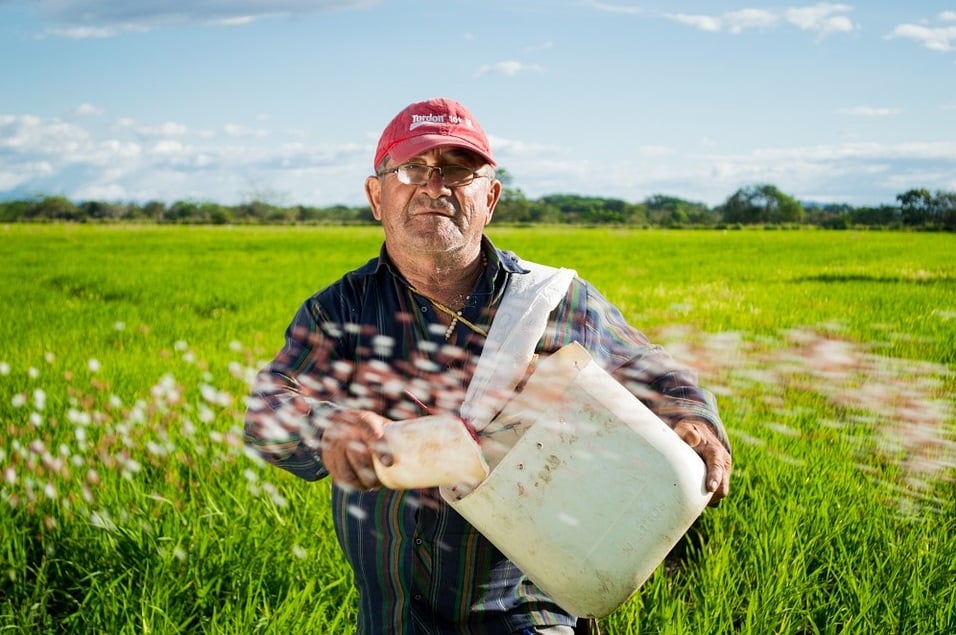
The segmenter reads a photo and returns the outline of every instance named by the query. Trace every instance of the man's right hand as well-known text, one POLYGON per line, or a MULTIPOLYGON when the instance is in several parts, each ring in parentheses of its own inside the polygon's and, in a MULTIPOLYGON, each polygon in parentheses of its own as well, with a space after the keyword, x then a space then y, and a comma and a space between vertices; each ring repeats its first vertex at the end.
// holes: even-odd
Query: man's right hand
POLYGON ((393 462, 383 437, 384 426, 391 421, 371 411, 344 409, 336 411, 328 417, 328 426, 323 433, 321 457, 324 465, 337 485, 347 488, 362 490, 369 490, 383 486, 376 474, 372 460, 372 452, 376 453, 380 461, 386 466, 393 462))

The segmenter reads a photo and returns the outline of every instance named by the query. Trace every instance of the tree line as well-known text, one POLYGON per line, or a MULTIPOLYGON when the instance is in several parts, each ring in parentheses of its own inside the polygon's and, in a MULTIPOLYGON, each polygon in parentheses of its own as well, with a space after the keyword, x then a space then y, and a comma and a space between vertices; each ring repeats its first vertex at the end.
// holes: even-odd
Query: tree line
MULTIPOLYGON (((907 228, 956 231, 956 192, 930 191, 924 188, 912 189, 897 195, 894 204, 856 207, 845 204, 822 204, 801 202, 772 185, 761 184, 742 187, 716 207, 657 193, 637 204, 619 199, 556 193, 529 200, 520 189, 512 187, 512 178, 504 168, 498 168, 498 176, 505 187, 495 213, 495 223, 613 225, 644 227, 690 227, 797 226, 806 225, 834 229, 861 227, 907 228)), ((254 200, 234 205, 192 200, 165 202, 127 203, 95 201, 74 202, 63 196, 49 195, 26 199, 0 201, 0 222, 70 221, 75 222, 142 222, 176 224, 370 224, 375 222, 369 207, 280 205, 254 200)))

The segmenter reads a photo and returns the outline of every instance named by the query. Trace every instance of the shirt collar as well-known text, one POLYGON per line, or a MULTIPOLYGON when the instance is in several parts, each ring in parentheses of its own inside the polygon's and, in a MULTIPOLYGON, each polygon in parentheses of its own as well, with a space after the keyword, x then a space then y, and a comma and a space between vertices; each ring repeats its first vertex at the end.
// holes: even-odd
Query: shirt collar
MULTIPOLYGON (((498 249, 487 236, 482 236, 482 249, 489 254, 488 264, 489 268, 495 268, 499 263, 505 271, 514 274, 525 274, 531 272, 520 264, 520 258, 512 251, 498 249)), ((384 242, 380 249, 379 257, 371 261, 356 272, 364 275, 375 275, 385 266, 392 274, 400 275, 388 255, 384 242)))

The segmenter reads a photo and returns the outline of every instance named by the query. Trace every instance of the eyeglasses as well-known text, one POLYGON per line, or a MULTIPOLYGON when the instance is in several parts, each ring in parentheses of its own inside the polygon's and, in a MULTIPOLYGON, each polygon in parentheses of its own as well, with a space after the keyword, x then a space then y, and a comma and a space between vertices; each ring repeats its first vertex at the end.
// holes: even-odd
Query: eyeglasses
POLYGON ((488 175, 482 174, 467 166, 455 165, 432 166, 415 163, 407 163, 377 173, 377 176, 382 177, 390 173, 395 173, 400 182, 407 185, 424 185, 430 182, 433 172, 437 171, 444 186, 449 188, 466 186, 479 177, 492 178, 488 175))

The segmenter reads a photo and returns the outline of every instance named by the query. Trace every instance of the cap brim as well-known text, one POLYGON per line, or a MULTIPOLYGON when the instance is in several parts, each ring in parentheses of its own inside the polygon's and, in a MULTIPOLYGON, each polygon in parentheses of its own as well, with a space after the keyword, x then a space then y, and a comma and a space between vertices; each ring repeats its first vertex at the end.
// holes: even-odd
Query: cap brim
POLYGON ((484 159, 492 166, 496 166, 496 162, 490 153, 471 142, 454 136, 437 134, 426 134, 417 136, 398 142, 391 147, 386 154, 395 163, 403 163, 415 157, 438 147, 447 146, 461 148, 471 151, 484 159))

